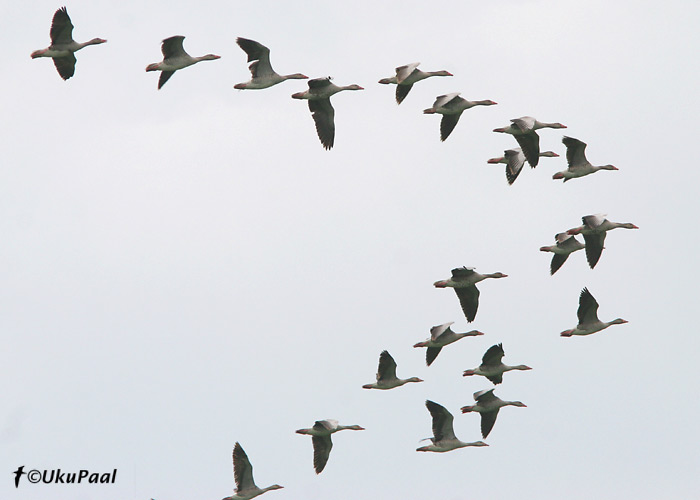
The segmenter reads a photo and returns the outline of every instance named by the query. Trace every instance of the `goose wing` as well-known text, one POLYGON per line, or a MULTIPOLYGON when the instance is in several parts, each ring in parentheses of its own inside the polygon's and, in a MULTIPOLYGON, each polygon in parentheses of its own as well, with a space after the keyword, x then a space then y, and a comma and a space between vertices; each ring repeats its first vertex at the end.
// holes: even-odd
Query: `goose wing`
POLYGON ((395 96, 397 104, 401 104, 401 103, 406 97, 409 93, 412 88, 413 84, 398 84, 396 88, 396 92, 395 96))
POLYGON ((453 428, 453 415, 441 405, 429 400, 426 400, 426 406, 432 417, 432 426, 434 439, 435 443, 444 440, 456 439, 453 428))
POLYGON ((591 269, 593 269, 599 260, 603 249, 607 232, 598 232, 600 233, 584 234, 585 248, 587 260, 591 269))
POLYGON ((386 380, 392 380, 396 379, 396 363, 392 356, 385 349, 380 355, 377 376, 377 381, 386 380))
POLYGON ((504 351, 501 344, 491 346, 482 357, 482 366, 487 367, 494 367, 500 365, 502 361, 502 357, 504 356, 504 351))
POLYGON ((248 57, 247 62, 254 62, 248 66, 253 78, 264 77, 274 74, 270 62, 270 50, 265 46, 256 41, 244 38, 238 37, 236 41, 240 48, 245 51, 248 57))
POLYGON ((569 169, 588 164, 585 154, 586 144, 579 140, 571 137, 564 136, 562 140, 567 149, 566 157, 569 169))
POLYGON ((308 100, 308 105, 315 123, 317 134, 324 148, 329 150, 333 147, 335 130, 334 119, 334 109, 331 104, 329 97, 325 99, 314 99, 308 100))
POLYGON ((496 411, 483 412, 480 414, 481 418, 481 429, 482 437, 486 438, 492 429, 496 421, 499 409, 498 408, 494 410, 496 411))
POLYGON ((55 66, 59 74, 64 81, 70 78, 74 75, 76 59, 72 52, 66 56, 60 57, 56 57, 52 58, 55 66))
POLYGON ((183 46, 184 36, 174 36, 163 40, 162 42, 161 49, 164 59, 169 59, 174 57, 178 57, 187 54, 183 46))
POLYGON ((449 136, 454 129, 460 118, 462 113, 461 112, 456 114, 444 114, 442 117, 440 127, 440 137, 441 141, 445 141, 449 136))
POLYGON ((396 71, 397 84, 401 84, 405 80, 416 70, 420 63, 416 62, 417 63, 413 63, 398 67, 394 70, 396 71))
POLYGON ((429 367, 436 358, 440 352, 442 348, 443 347, 428 347, 426 351, 426 363, 429 367))
POLYGON ((539 136, 534 130, 526 133, 517 135, 514 136, 519 144, 526 159, 532 168, 536 167, 539 161, 539 155, 540 151, 539 144, 539 136))
POLYGON ((588 290, 586 287, 581 292, 579 299, 579 307, 577 313, 579 325, 591 324, 599 321, 597 314, 597 312, 599 305, 596 300, 588 290))
POLYGON ((468 322, 474 321, 478 306, 478 301, 480 293, 475 285, 464 287, 455 287, 454 289, 459 299, 462 310, 468 322))
POLYGON ((327 463, 333 444, 332 445, 331 434, 324 436, 312 436, 312 441, 314 452, 313 462, 315 471, 318 475, 323 471, 327 463))
POLYGON ((570 254, 558 254, 554 253, 550 265, 550 275, 554 274, 561 268, 568 258, 570 254))
POLYGON ((52 45, 59 45, 70 44, 73 40, 72 36, 73 26, 65 6, 57 10, 53 16, 52 23, 50 30, 50 36, 52 45))
POLYGON ((504 151, 504 157, 507 163, 506 170, 506 175, 508 183, 512 185, 520 174, 525 162, 525 157, 521 149, 512 149, 504 151))
POLYGON ((233 450, 234 479, 237 491, 244 491, 256 488, 253 478, 253 468, 245 452, 239 443, 237 441, 233 450))

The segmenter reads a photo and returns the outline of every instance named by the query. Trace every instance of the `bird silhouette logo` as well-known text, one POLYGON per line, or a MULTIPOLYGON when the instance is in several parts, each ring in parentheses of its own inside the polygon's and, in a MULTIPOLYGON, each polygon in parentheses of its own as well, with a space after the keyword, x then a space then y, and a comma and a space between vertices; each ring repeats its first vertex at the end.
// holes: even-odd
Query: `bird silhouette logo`
POLYGON ((15 482, 16 488, 18 488, 20 479, 22 475, 26 474, 27 473, 23 471, 24 467, 25 466, 20 466, 15 472, 14 470, 15 478, 15 482))

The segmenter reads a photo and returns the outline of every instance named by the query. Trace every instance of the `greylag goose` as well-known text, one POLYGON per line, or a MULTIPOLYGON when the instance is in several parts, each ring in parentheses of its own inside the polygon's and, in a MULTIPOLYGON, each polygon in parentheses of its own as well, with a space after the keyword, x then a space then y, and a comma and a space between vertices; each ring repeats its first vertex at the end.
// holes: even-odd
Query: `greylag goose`
POLYGON ((406 379, 399 379, 396 375, 396 363, 392 356, 385 349, 380 355, 378 369, 376 376, 376 383, 374 383, 363 385, 363 388, 368 389, 377 389, 386 390, 398 387, 410 382, 423 382, 423 380, 417 377, 413 377, 406 379))
POLYGON ((262 489, 256 486, 253 479, 253 468, 245 452, 237 441, 233 450, 233 455, 234 477, 236 485, 236 489, 233 496, 226 497, 221 500, 249 500, 269 491, 284 488, 282 486, 275 484, 262 489))
POLYGON ((481 414, 481 427, 482 437, 486 438, 494 426, 500 408, 507 406, 527 407, 521 401, 506 401, 502 400, 493 394, 494 388, 477 392, 473 396, 477 405, 465 406, 461 408, 462 413, 477 412, 481 414))
POLYGON ((293 94, 291 98, 308 100, 308 105, 315 123, 317 134, 324 148, 330 150, 334 144, 335 127, 334 122, 334 109, 331 104, 330 99, 331 96, 343 90, 365 90, 361 86, 354 84, 346 86, 338 86, 332 83, 330 77, 326 78, 317 78, 308 81, 309 90, 293 94))
POLYGON ((510 366, 502 363, 502 358, 504 355, 504 351, 500 343, 489 348, 483 356, 481 365, 474 369, 464 371, 462 376, 482 375, 496 385, 502 383, 502 379, 503 373, 513 370, 531 370, 532 368, 526 365, 520 365, 510 366))
POLYGON ((441 405, 427 399, 425 404, 432 417, 432 421, 433 437, 429 438, 432 442, 432 445, 420 447, 415 451, 436 452, 446 452, 465 447, 482 447, 488 445, 482 441, 468 443, 460 440, 456 437, 453 428, 453 423, 454 417, 448 410, 441 405))
POLYGON ((314 457, 313 459, 315 472, 319 474, 324 470, 332 447, 331 434, 343 430, 364 430, 364 428, 358 425, 343 426, 339 424, 337 420, 326 419, 324 420, 316 421, 312 428, 300 429, 295 432, 299 434, 311 435, 314 452, 314 457))
POLYGON ((473 267, 461 267, 452 270, 452 278, 435 282, 434 286, 438 288, 453 287, 459 299, 463 311, 468 322, 472 322, 475 318, 477 312, 479 296, 480 293, 475 284, 487 278, 503 278, 508 276, 500 272, 489 274, 480 274, 475 272, 473 267))
POLYGON ((548 123, 540 122, 533 117, 525 116, 516 119, 512 119, 510 125, 506 127, 493 129, 494 132, 508 133, 514 136, 521 148, 528 162, 533 168, 537 166, 539 159, 539 137, 535 130, 543 128, 552 128, 559 129, 568 127, 560 123, 548 123))
MULTIPOLYGON (((488 160, 488 163, 493 164, 506 164, 507 166, 505 171, 507 180, 510 186, 514 183, 523 168, 525 161, 525 157, 521 148, 514 148, 516 149, 504 150, 504 157, 493 158, 488 160)), ((559 157, 557 153, 551 151, 547 151, 539 154, 540 157, 559 157)))
POLYGON ((579 140, 571 137, 564 136, 562 141, 567 148, 567 160, 568 166, 567 170, 559 172, 553 175, 553 179, 561 179, 565 182, 571 179, 585 176, 596 172, 599 170, 618 170, 618 168, 612 165, 593 166, 586 158, 585 154, 586 144, 579 140))
POLYGON ((589 266, 593 269, 599 260, 603 249, 607 231, 617 228, 634 229, 638 229, 637 226, 631 223, 623 223, 611 222, 606 219, 604 214, 598 214, 596 215, 590 215, 582 217, 583 225, 569 230, 567 234, 574 235, 579 233, 583 235, 585 243, 586 255, 589 266))
POLYGON ((37 50, 31 53, 31 58, 48 57, 52 58, 55 66, 62 79, 66 80, 74 76, 76 60, 74 53, 86 46, 105 43, 107 40, 96 38, 83 43, 75 42, 72 37, 72 32, 74 27, 68 14, 65 6, 57 10, 54 14, 50 31, 51 45, 45 49, 37 50))
POLYGON ((598 319, 597 312, 599 305, 587 288, 584 288, 581 292, 579 299, 579 306, 577 312, 578 320, 578 324, 576 328, 561 332, 561 337, 570 337, 574 335, 589 335, 595 333, 615 324, 623 324, 629 321, 619 318, 609 322, 603 322, 598 319))
POLYGON ((452 343, 466 336, 475 336, 484 335, 482 332, 475 330, 463 333, 456 333, 449 327, 455 322, 450 322, 444 324, 432 327, 430 331, 431 336, 427 341, 416 343, 413 348, 423 347, 427 347, 426 356, 426 362, 427 366, 431 365, 438 355, 443 347, 452 343))
POLYGON ((441 141, 445 141, 449 136, 458 122, 463 111, 472 107, 481 105, 485 106, 496 105, 497 103, 491 100, 471 101, 459 97, 460 93, 452 93, 437 97, 432 107, 424 110, 424 114, 442 114, 440 129, 440 137, 441 141))
POLYGON ((209 54, 198 57, 192 57, 184 50, 183 46, 184 36, 174 36, 163 40, 161 48, 162 52, 164 58, 162 62, 149 64, 146 68, 146 72, 155 71, 162 71, 158 83, 158 90, 165 84, 175 71, 185 68, 201 61, 220 59, 219 55, 209 54))
POLYGON ((586 246, 579 241, 574 236, 564 232, 555 235, 556 245, 552 246, 544 246, 540 248, 540 251, 555 253, 554 254, 551 261, 550 270, 550 276, 557 272, 566 261, 571 253, 582 249, 586 246))
POLYGON ((249 39, 238 37, 236 41, 240 48, 245 51, 248 57, 247 61, 252 63, 248 66, 251 73, 251 78, 248 82, 235 84, 234 89, 264 89, 290 79, 309 79, 306 75, 300 73, 296 73, 288 75, 280 75, 273 70, 270 63, 270 50, 266 47, 258 42, 249 39))
POLYGON ((396 84, 396 101, 399 105, 406 97, 415 83, 424 79, 434 76, 454 76, 446 70, 430 72, 425 72, 418 69, 420 63, 416 62, 395 68, 396 75, 392 77, 379 80, 379 84, 396 84))

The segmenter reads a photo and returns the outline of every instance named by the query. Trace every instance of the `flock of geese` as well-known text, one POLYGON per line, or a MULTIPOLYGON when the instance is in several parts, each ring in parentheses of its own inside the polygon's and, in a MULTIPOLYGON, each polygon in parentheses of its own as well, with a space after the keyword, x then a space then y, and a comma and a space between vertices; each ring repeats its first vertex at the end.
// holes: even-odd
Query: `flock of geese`
MULTIPOLYGON (((314 121, 320 142, 325 149, 332 149, 335 137, 334 109, 330 101, 331 96, 345 90, 364 90, 358 85, 337 86, 328 78, 310 79, 302 73, 280 75, 271 68, 269 49, 256 41, 240 37, 235 41, 247 55, 251 79, 233 86, 241 90, 264 89, 288 80, 308 79, 308 90, 292 94, 292 98, 306 100, 314 121)), ((589 215, 582 218, 582 225, 555 235, 556 245, 540 247, 541 251, 553 253, 550 269, 551 276, 558 271, 572 253, 585 248, 586 258, 591 269, 595 267, 601 256, 607 232, 615 228, 637 229, 634 224, 610 222, 602 215, 589 215), (577 234, 583 235, 584 243, 576 239, 577 234)), ((521 147, 505 150, 503 157, 489 159, 487 163, 506 164, 506 182, 513 184, 527 162, 533 168, 537 166, 540 157, 558 157, 553 151, 540 152, 537 130, 545 128, 560 129, 567 127, 559 123, 541 122, 531 117, 512 118, 510 125, 493 131, 512 135, 521 147)), ((76 60, 74 53, 87 46, 105 43, 103 38, 95 38, 83 43, 75 42, 72 37, 73 24, 64 6, 55 12, 50 30, 51 46, 31 53, 32 58, 51 57, 61 78, 66 80, 74 76, 76 60)), ((451 278, 434 282, 434 288, 454 288, 467 322, 473 322, 477 314, 480 292, 475 285, 487 279, 507 278, 504 273, 479 274, 473 268, 461 267, 452 270, 451 278)), ((416 449, 423 452, 448 452, 459 448, 488 446, 484 441, 464 442, 456 438, 453 427, 453 415, 442 405, 429 400, 424 403, 432 418, 433 437, 429 438, 431 444, 416 449)), ((190 56, 183 48, 184 36, 173 36, 162 41, 163 61, 147 65, 146 72, 161 71, 157 89, 162 88, 175 72, 202 61, 220 59, 218 55, 190 56)), ((440 139, 445 142, 456 126, 464 110, 477 106, 489 106, 498 104, 490 100, 469 101, 461 97, 458 92, 438 96, 432 106, 424 110, 424 114, 441 114, 440 139)), ((336 420, 317 420, 311 428, 299 429, 295 433, 312 436, 314 470, 319 475, 326 466, 333 445, 331 435, 342 430, 365 430, 360 425, 342 425, 336 420)), ((236 493, 222 500, 249 500, 268 491, 283 488, 276 484, 261 489, 254 483, 251 463, 238 441, 232 450, 236 493)), ((503 401, 494 394, 494 387, 473 393, 475 404, 461 407, 461 413, 480 413, 482 438, 486 438, 493 429, 499 410, 506 406, 526 407, 521 401, 503 401)), ((598 303, 586 287, 580 293, 577 326, 560 333, 562 337, 589 335, 613 325, 628 322, 620 318, 607 322, 598 319, 598 303)), ((603 170, 618 170, 612 165, 593 166, 585 157, 586 143, 566 135, 562 141, 567 150, 568 169, 554 174, 553 179, 571 180, 603 170)), ((495 344, 486 351, 479 366, 463 371, 463 376, 483 376, 495 385, 502 384, 504 373, 515 370, 531 370, 527 365, 510 366, 503 363, 504 350, 502 344, 495 344)), ((419 62, 396 67, 395 76, 381 79, 378 83, 396 85, 395 99, 398 105, 404 101, 415 83, 434 76, 453 76, 447 71, 424 72, 418 68, 419 62)), ((430 366, 443 348, 465 337, 484 335, 479 330, 457 333, 451 330, 451 322, 432 327, 428 340, 414 344, 416 348, 426 347, 426 365, 430 366)), ((380 354, 376 381, 362 386, 366 389, 390 390, 404 385, 424 381, 416 377, 401 379, 396 376, 397 363, 386 349, 380 354)))

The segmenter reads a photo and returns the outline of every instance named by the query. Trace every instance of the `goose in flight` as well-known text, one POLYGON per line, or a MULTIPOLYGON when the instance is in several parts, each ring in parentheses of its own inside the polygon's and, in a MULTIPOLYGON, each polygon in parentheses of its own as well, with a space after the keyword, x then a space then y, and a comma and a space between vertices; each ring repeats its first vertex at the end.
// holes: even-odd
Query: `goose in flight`
POLYGON ((539 137, 535 130, 543 128, 552 128, 556 129, 567 128, 566 126, 560 123, 549 123, 541 122, 532 117, 525 116, 516 119, 512 119, 510 126, 495 129, 492 131, 510 134, 514 136, 521 148, 528 162, 532 168, 536 167, 540 158, 539 137))
POLYGON ((587 288, 585 288, 580 292, 579 302, 579 306, 577 311, 578 321, 576 328, 561 332, 561 337, 570 337, 574 335, 589 335, 597 332, 616 324, 623 324, 629 322, 623 319, 618 318, 609 322, 599 321, 597 313, 599 305, 587 288))
POLYGON ((324 469, 329 457, 332 446, 331 434, 343 430, 364 430, 364 428, 358 425, 343 426, 339 424, 337 420, 326 419, 324 420, 316 421, 312 428, 302 429, 297 430, 296 433, 306 435, 311 435, 314 452, 314 458, 313 458, 315 473, 320 474, 324 469))
POLYGON ((74 76, 76 60, 74 53, 86 46, 105 43, 107 40, 99 38, 94 38, 86 42, 82 43, 75 42, 72 37, 73 25, 65 7, 61 7, 54 14, 50 31, 51 45, 45 49, 37 50, 31 53, 31 58, 48 57, 52 58, 55 66, 60 76, 64 81, 74 76))
POLYGON ((220 59, 219 55, 209 54, 198 57, 192 57, 184 50, 183 46, 184 36, 173 36, 162 41, 161 50, 164 58, 162 62, 149 64, 146 68, 146 72, 155 71, 161 71, 158 84, 158 89, 160 89, 176 71, 187 67, 202 61, 220 59))
POLYGON ((249 500, 269 491, 284 488, 282 486, 275 484, 262 489, 256 486, 253 477, 253 468, 245 452, 237 441, 233 450, 234 479, 236 484, 236 489, 233 496, 226 497, 221 500, 249 500))
POLYGON ((421 64, 417 62, 395 68, 396 75, 392 77, 379 80, 379 84, 396 84, 396 100, 397 104, 401 104, 410 91, 413 85, 417 82, 433 76, 453 76, 450 72, 443 70, 439 71, 425 72, 417 68, 421 64))
POLYGON ((593 269, 599 260, 601 256, 607 232, 615 228, 636 229, 640 229, 632 223, 622 223, 612 222, 606 219, 604 214, 598 214, 596 215, 589 215, 582 217, 583 225, 569 230, 566 232, 571 235, 582 234, 585 242, 586 257, 590 268, 593 269))
MULTIPOLYGON (((519 175, 525 163, 525 157, 521 148, 516 148, 504 151, 504 156, 490 159, 489 158, 488 163, 493 164, 507 164, 505 171, 507 180, 509 185, 513 184, 519 175)), ((540 157, 559 157, 557 153, 551 151, 547 151, 539 154, 540 157)))
POLYGON ((313 117, 319 139, 326 150, 330 150, 334 144, 335 129, 334 118, 334 109, 331 104, 330 99, 331 96, 343 90, 364 90, 361 86, 354 84, 346 86, 338 86, 332 83, 330 77, 326 78, 317 78, 308 81, 309 90, 293 94, 291 98, 308 100, 308 105, 313 117))
POLYGON ((553 179, 563 179, 563 183, 571 179, 585 176, 596 172, 600 170, 618 170, 618 168, 612 165, 593 166, 586 158, 585 153, 586 143, 571 137, 564 136, 562 141, 567 148, 567 159, 568 169, 554 174, 553 179))
POLYGON ((547 252, 551 252, 554 254, 551 261, 550 268, 550 276, 557 272, 566 261, 571 253, 582 249, 586 246, 579 241, 574 236, 564 232, 555 235, 556 244, 553 246, 544 246, 540 248, 540 251, 547 252))
POLYGON ((258 42, 246 38, 238 37, 236 41, 240 48, 245 51, 248 57, 247 61, 252 63, 248 66, 251 73, 251 78, 248 82, 235 84, 234 89, 264 89, 290 79, 309 79, 305 74, 297 73, 286 75, 280 75, 273 70, 270 63, 270 50, 266 47, 258 42))
POLYGON ((500 343, 489 348, 483 356, 481 365, 474 369, 464 371, 462 376, 482 375, 496 385, 502 383, 502 379, 503 373, 513 370, 531 370, 532 368, 526 365, 520 365, 510 366, 502 363, 502 359, 504 355, 504 351, 500 343))
POLYGON ((398 387, 410 382, 423 382, 423 380, 417 377, 413 377, 406 379, 399 379, 396 375, 396 369, 397 365, 393 358, 385 349, 380 355, 378 369, 376 376, 376 383, 374 383, 363 385, 363 388, 368 389, 377 389, 386 390, 398 387))
POLYGON ((452 343, 466 336, 475 336, 484 335, 482 332, 475 330, 463 333, 456 333, 449 327, 455 322, 451 322, 440 325, 433 326, 430 331, 431 337, 426 341, 415 343, 414 348, 427 347, 426 356, 426 362, 427 366, 431 365, 438 355, 443 347, 452 343))
POLYGON ((446 452, 465 447, 482 447, 488 445, 482 441, 472 442, 463 442, 456 437, 453 428, 453 416, 445 407, 430 400, 426 400, 425 404, 432 417, 432 421, 433 437, 428 438, 433 444, 421 447, 415 451, 436 452, 446 452))
POLYGON ((481 427, 482 437, 485 438, 489 435, 495 423, 500 408, 507 406, 527 407, 521 401, 506 401, 502 400, 493 394, 494 388, 477 392, 473 396, 477 405, 465 406, 461 408, 462 413, 477 412, 481 414, 481 427))
POLYGON ((475 272, 473 267, 461 267, 452 270, 452 275, 450 279, 435 282, 434 286, 438 288, 453 287, 459 299, 463 311, 468 322, 474 321, 477 312, 480 293, 475 284, 488 278, 503 278, 508 276, 500 272, 489 274, 480 274, 475 272))
POLYGON ((443 115, 441 120, 440 129, 440 137, 441 141, 445 141, 454 129, 460 118, 463 111, 471 108, 475 106, 485 106, 496 105, 497 103, 491 100, 469 101, 460 97, 460 93, 452 93, 437 97, 432 107, 424 110, 424 114, 439 114, 443 115))

